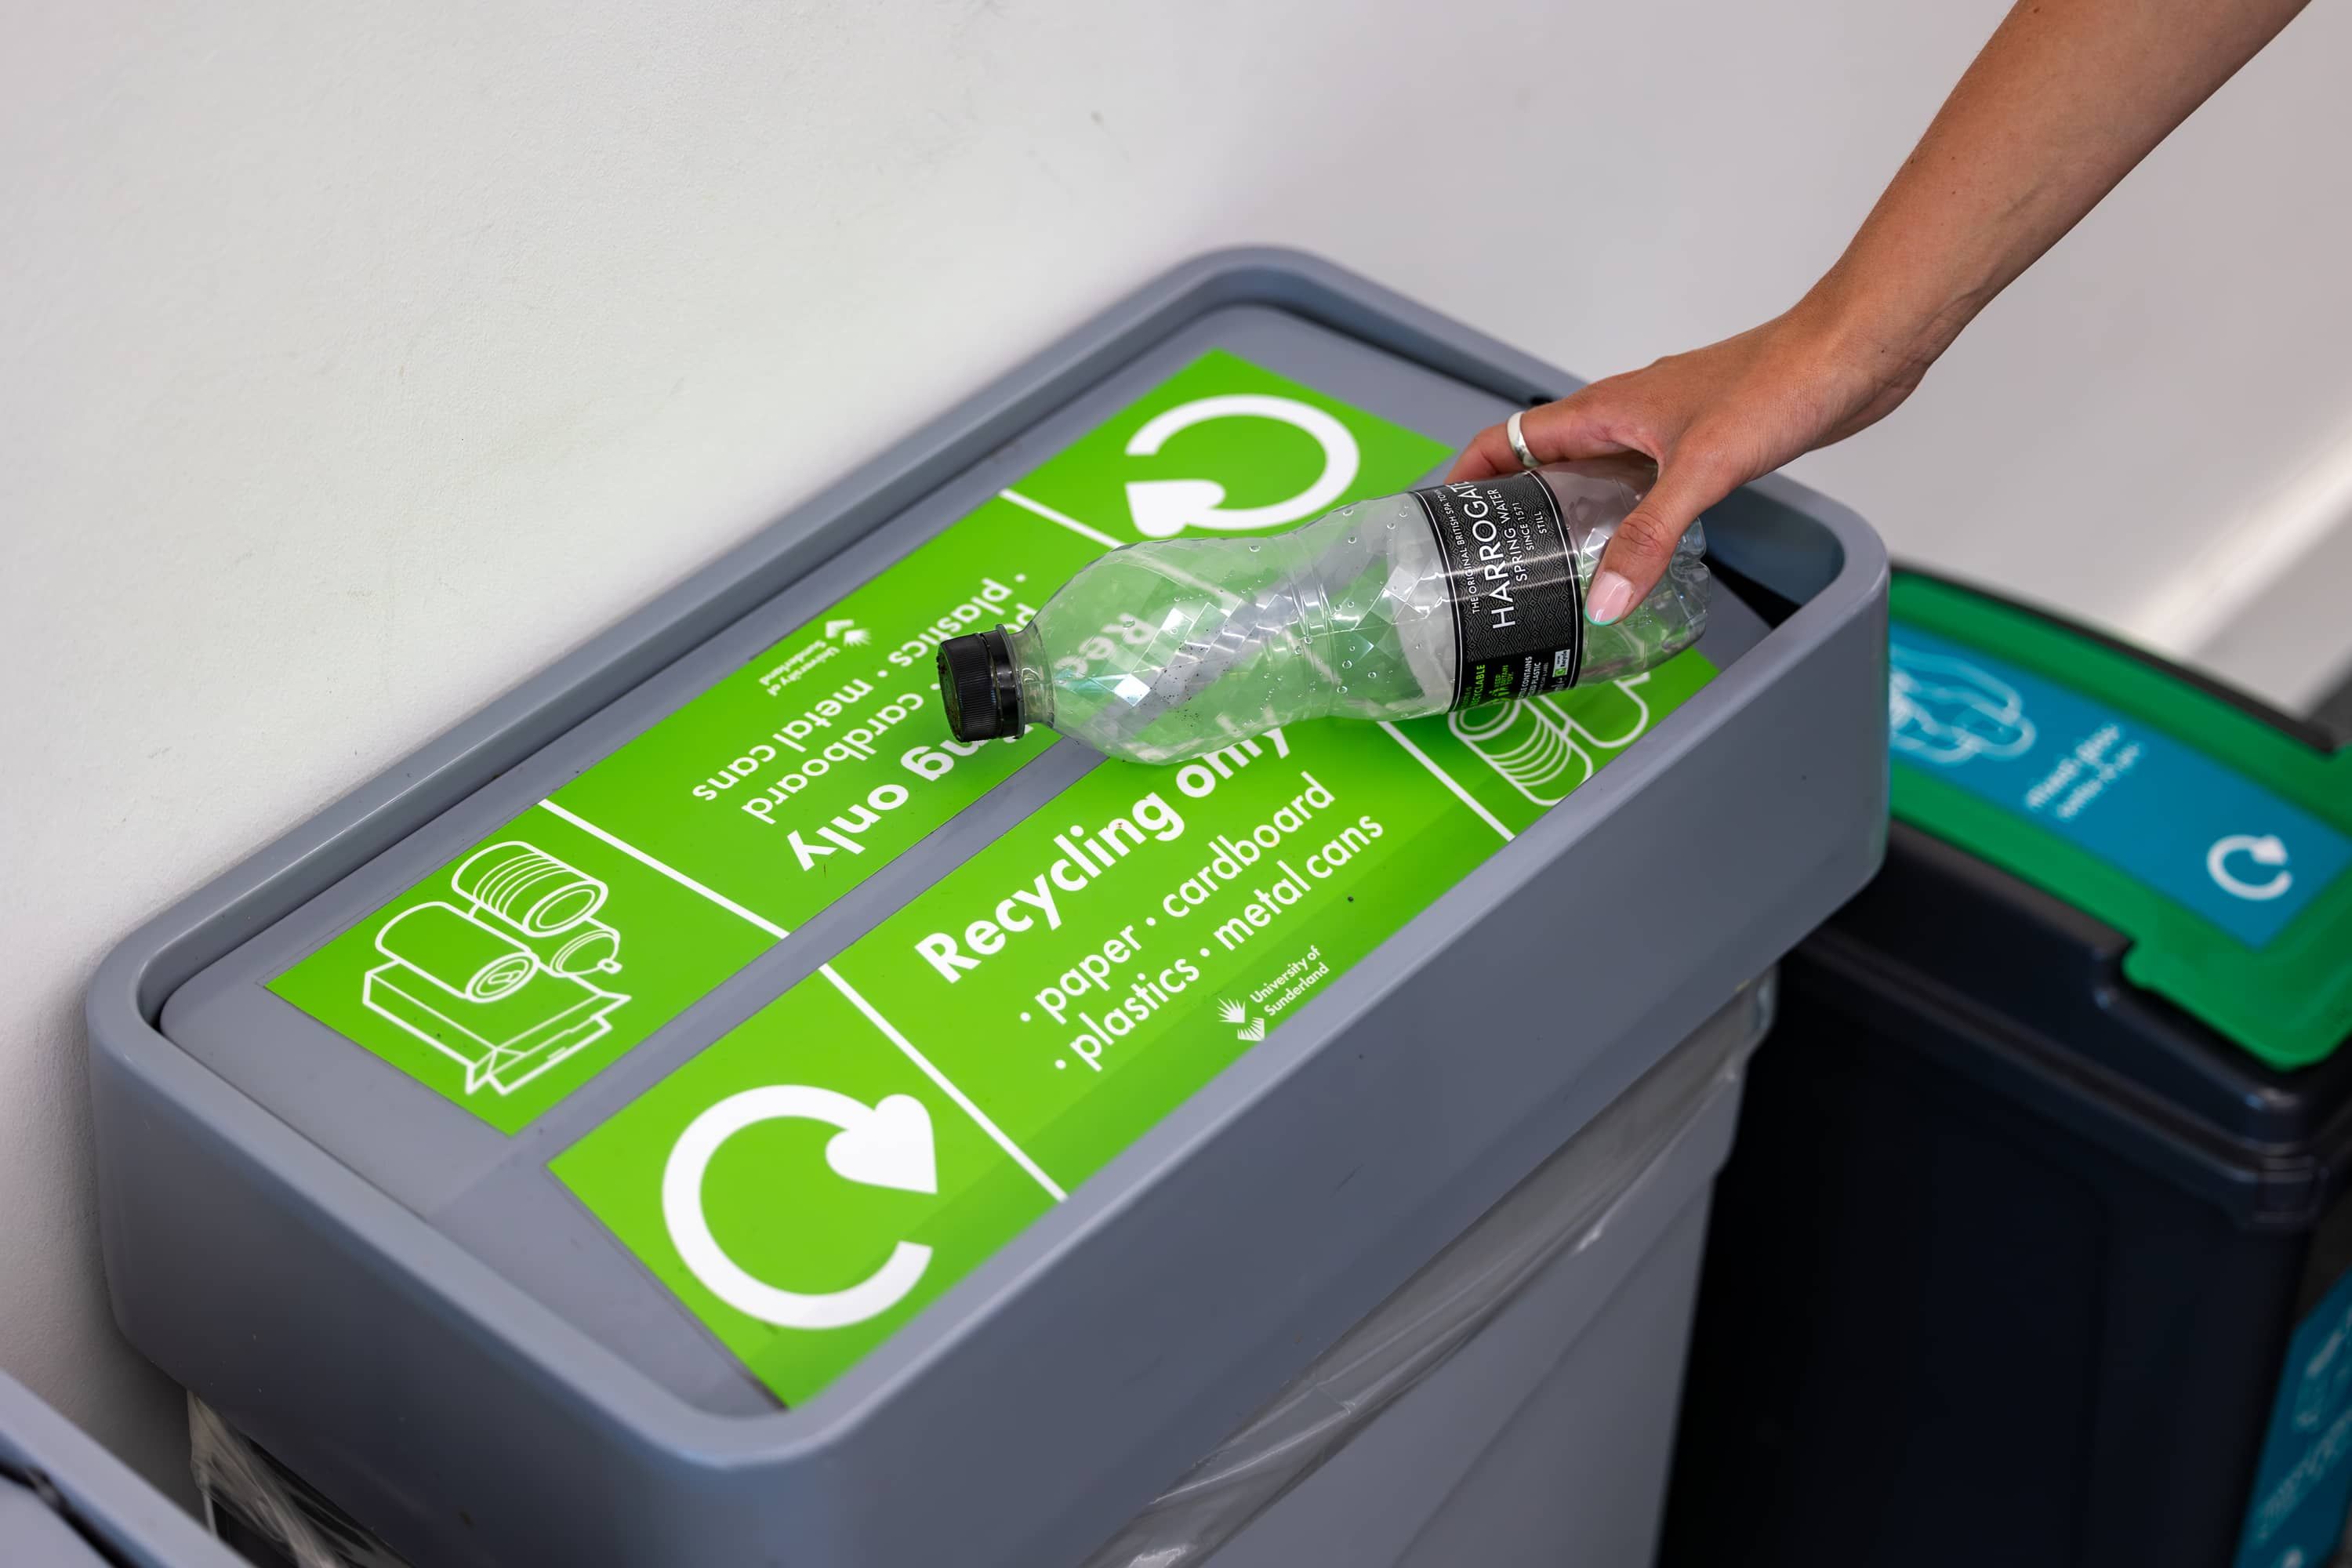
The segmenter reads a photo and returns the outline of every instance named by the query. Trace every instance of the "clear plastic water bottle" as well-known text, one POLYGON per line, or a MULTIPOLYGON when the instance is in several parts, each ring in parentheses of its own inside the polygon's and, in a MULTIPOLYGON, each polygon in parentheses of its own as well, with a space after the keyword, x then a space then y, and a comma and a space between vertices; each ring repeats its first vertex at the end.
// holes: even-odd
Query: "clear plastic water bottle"
POLYGON ((1081 570, 1024 625, 947 639, 939 649, 940 684, 950 730, 964 742, 1012 735, 1042 724, 1115 757, 1153 763, 1177 763, 1276 727, 1326 716, 1395 721, 1612 679, 1651 668, 1696 642, 1706 625, 1708 583, 1699 527, 1685 534, 1659 586, 1617 622, 1599 627, 1584 620, 1583 599, 1605 544, 1655 477, 1640 459, 1607 458, 1427 489, 1349 505, 1281 536, 1158 541, 1119 548, 1081 570))

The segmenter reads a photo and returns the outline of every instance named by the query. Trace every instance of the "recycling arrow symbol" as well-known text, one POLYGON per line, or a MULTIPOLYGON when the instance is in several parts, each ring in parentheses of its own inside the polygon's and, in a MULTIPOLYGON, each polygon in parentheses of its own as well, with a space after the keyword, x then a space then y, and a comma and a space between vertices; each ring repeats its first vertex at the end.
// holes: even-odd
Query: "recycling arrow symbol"
POLYGON ((718 1151, 735 1134, 763 1121, 794 1118, 815 1121, 839 1129, 826 1145, 826 1163, 836 1174, 854 1183, 926 1194, 937 1192, 936 1155, 929 1115, 920 1101, 903 1093, 887 1096, 872 1107, 835 1091, 802 1085, 771 1085, 740 1091, 707 1108, 688 1126, 672 1149, 663 1175, 662 1200, 666 1224, 679 1256, 697 1279, 725 1303, 744 1314, 781 1327, 812 1331, 845 1327, 877 1316, 901 1302, 920 1279, 931 1257, 930 1247, 900 1240, 879 1269, 855 1286, 829 1293, 797 1293, 768 1284, 745 1270, 728 1255, 710 1229, 703 1201, 704 1178, 718 1151))
POLYGON ((1291 398, 1266 395, 1239 394, 1202 397, 1165 410, 1140 426, 1124 448, 1129 456, 1153 457, 1177 433, 1209 421, 1237 417, 1269 419, 1292 426, 1314 437, 1322 451, 1325 466, 1317 479, 1305 489, 1286 500, 1254 508, 1225 508, 1225 488, 1213 479, 1172 479, 1129 481, 1126 488, 1129 510, 1138 531, 1149 539, 1171 539, 1189 527, 1226 531, 1262 529, 1307 520, 1332 508, 1345 494, 1359 472, 1361 454, 1354 435, 1343 422, 1324 410, 1291 398))

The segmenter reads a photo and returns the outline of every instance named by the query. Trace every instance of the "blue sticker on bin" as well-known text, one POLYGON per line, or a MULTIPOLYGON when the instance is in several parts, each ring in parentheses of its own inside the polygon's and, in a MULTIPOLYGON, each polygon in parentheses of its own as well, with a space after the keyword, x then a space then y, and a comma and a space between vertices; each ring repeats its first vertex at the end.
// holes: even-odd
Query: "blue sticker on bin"
POLYGON ((2252 949, 2267 945, 2352 862, 2352 840, 2237 771, 2162 731, 1996 658, 1897 621, 1890 628, 1890 739, 1895 762, 1920 769, 2039 825, 2191 910, 2252 949))
POLYGON ((2333 1563, 2352 1502, 2352 1274, 2347 1274, 2298 1327, 2291 1341, 2250 1503, 2235 1568, 2326 1568, 2333 1563))

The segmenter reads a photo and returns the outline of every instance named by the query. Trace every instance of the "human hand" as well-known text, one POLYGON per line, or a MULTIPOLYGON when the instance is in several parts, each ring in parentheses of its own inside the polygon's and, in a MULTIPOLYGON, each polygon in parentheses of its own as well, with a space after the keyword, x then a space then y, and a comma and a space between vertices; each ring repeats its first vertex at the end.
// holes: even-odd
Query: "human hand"
MULTIPOLYGON (((1610 625, 1643 599, 1662 578, 1678 540, 1703 510, 1738 488, 1806 452, 1853 435, 1887 415, 1915 389, 1935 353, 1888 348, 1836 326, 1834 314, 1811 299, 1792 311, 1738 336, 1588 385, 1570 396, 1524 414, 1521 437, 1539 462, 1569 461, 1631 451, 1658 464, 1658 478, 1607 544, 1588 596, 1587 615, 1594 624, 1610 625)), ((1480 479, 1520 467, 1502 424, 1475 436, 1448 477, 1453 481, 1480 479)))
MULTIPOLYGON (((2306 0, 2235 0, 2229 5, 2149 0, 2017 0, 1836 264, 1792 310, 1742 335, 1601 382, 1521 417, 1528 450, 1541 463, 1638 452, 1659 465, 1656 481, 1606 546, 1587 600, 1589 619, 1609 625, 1647 596, 1663 574, 1677 542, 1704 508, 1795 457, 1862 430, 1898 406, 1965 325, 2302 8, 2306 0)), ((1451 472, 1454 481, 1484 479, 1518 465, 1502 425, 1480 432, 1451 472)))

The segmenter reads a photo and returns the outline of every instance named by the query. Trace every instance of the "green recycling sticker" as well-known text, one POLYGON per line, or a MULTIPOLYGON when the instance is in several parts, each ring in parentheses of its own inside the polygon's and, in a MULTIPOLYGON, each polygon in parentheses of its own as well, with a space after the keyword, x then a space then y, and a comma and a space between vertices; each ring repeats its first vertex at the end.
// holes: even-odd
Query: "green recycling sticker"
POLYGON ((1706 683, 1713 667, 1693 651, 1645 677, 1390 727, 1330 721, 1272 732, 1178 768, 1104 763, 559 1157, 553 1171, 784 1402, 803 1402, 1052 1203, 1059 1201, 1706 683), (859 1050, 900 1077, 881 1099, 843 1088, 831 1065, 859 1050), (850 1248, 840 1216, 851 1204, 876 1217, 850 1248), (899 1212, 882 1218, 867 1188, 879 1188, 899 1212))
POLYGON ((889 1044, 844 987, 802 984, 671 1074, 557 1163, 569 1184, 718 1337, 784 1398, 796 1401, 886 1338, 898 1325, 1053 1205, 1055 1199, 912 1060, 889 1044))
MULTIPOLYGON (((1707 682, 1714 668, 1694 651, 1643 677, 1393 725, 1325 721, 1272 732, 1176 768, 1104 762, 555 1158, 551 1168, 683 1305, 783 1401, 804 1402, 1095 1173, 1707 682)), ((1101 550, 1141 538, 1273 531, 1418 481, 1448 455, 1441 445, 1223 353, 1211 353, 274 980, 275 993, 505 1131, 516 1131, 1037 754, 1051 735, 964 746, 948 737, 934 685, 933 649, 946 636, 1024 616, 1101 550)))
POLYGON ((1050 733, 966 745, 949 736, 936 692, 934 649, 944 637, 1027 616, 1069 575, 1108 546, 1166 531, 1286 528, 1344 501, 1409 487, 1446 455, 1442 445, 1223 353, 1211 353, 757 656, 270 981, 272 992, 505 1132, 516 1131, 1004 779, 1053 742, 1050 733))

